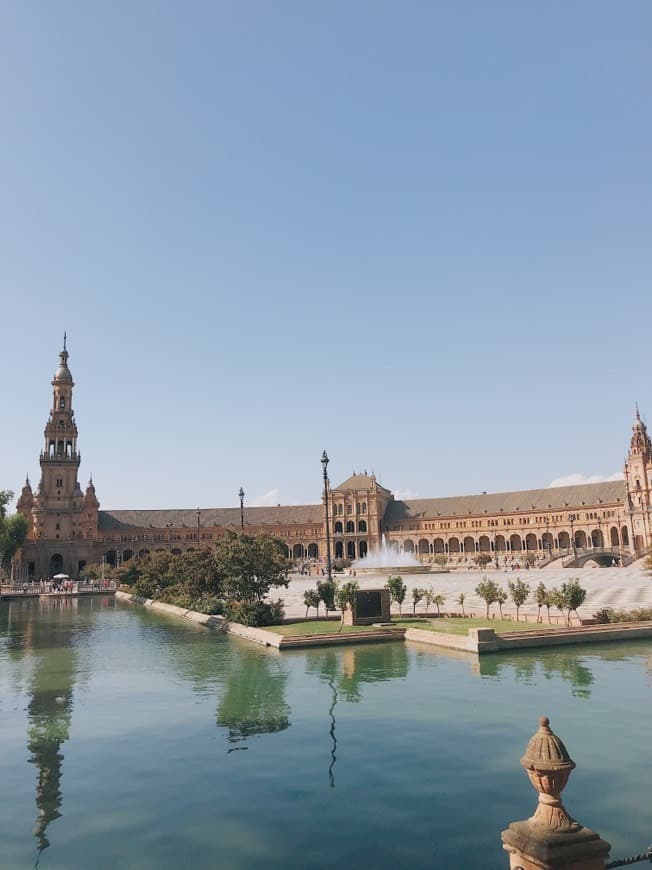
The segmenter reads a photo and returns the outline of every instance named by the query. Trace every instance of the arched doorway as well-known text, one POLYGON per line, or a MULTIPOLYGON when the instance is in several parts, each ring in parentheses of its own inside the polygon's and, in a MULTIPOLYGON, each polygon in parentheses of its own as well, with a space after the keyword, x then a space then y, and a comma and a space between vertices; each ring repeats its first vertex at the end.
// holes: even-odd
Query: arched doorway
POLYGON ((595 548, 603 548, 604 544, 603 535, 601 529, 595 529, 591 532, 591 536, 592 546, 595 548))
POLYGON ((343 558, 344 550, 342 540, 335 541, 335 558, 339 559, 343 558))
POLYGON ((582 530, 578 530, 575 534, 575 544, 577 548, 582 549, 586 548, 587 542, 587 538, 586 533, 582 530))
POLYGON ((484 535, 479 538, 479 551, 485 553, 491 551, 490 541, 488 536, 484 535))
POLYGON ((533 532, 526 535, 526 549, 529 551, 534 551, 538 549, 538 544, 536 536, 533 532))
POLYGON ((620 546, 618 531, 617 527, 611 527, 610 532, 610 536, 611 546, 616 548, 620 546))
POLYGON ((114 566, 116 565, 117 555, 115 550, 108 550, 105 555, 105 560, 109 565, 114 566))
POLYGON ((308 557, 312 559, 318 559, 319 555, 318 545, 316 543, 312 543, 308 545, 308 557))
POLYGON ((510 536, 510 549, 513 551, 522 551, 522 542, 521 538, 518 534, 514 534, 510 536))
POLYGON ((506 545, 505 536, 498 534, 495 538, 495 542, 494 546, 496 551, 503 552, 506 550, 506 545))
POLYGON ((53 576, 57 574, 63 573, 63 568, 64 564, 63 557, 60 553, 56 553, 51 556, 50 561, 50 576, 53 576))
POLYGON ((347 541, 347 559, 356 559, 355 543, 354 541, 347 541))
POLYGON ((426 555, 430 553, 429 542, 425 539, 420 539, 418 543, 418 551, 420 555, 426 555))
POLYGON ((542 535, 543 550, 548 554, 551 554, 554 547, 553 537, 551 533, 547 532, 542 535))
POLYGON ((414 553, 414 544, 412 540, 410 539, 406 539, 403 543, 403 551, 409 553, 414 553))
POLYGON ((128 549, 123 552, 122 561, 125 562, 130 560, 133 556, 133 551, 128 549))
POLYGON ((475 543, 473 538, 469 536, 465 536, 463 544, 465 553, 475 553, 475 543))
POLYGON ((570 537, 568 532, 564 531, 559 533, 559 549, 570 549, 570 537))
POLYGON ((363 558, 367 555, 368 549, 367 541, 361 540, 358 545, 359 558, 363 558))
POLYGON ((622 545, 625 546, 629 546, 629 535, 628 528, 625 526, 622 527, 621 535, 622 545))
POLYGON ((448 543, 449 545, 449 553, 460 553, 460 540, 456 537, 450 538, 448 543))
POLYGON ((295 560, 298 559, 302 559, 304 554, 303 548, 303 544, 294 544, 292 551, 292 556, 295 560))
POLYGON ((438 554, 442 554, 445 552, 444 541, 440 538, 436 538, 434 541, 434 552, 438 554))

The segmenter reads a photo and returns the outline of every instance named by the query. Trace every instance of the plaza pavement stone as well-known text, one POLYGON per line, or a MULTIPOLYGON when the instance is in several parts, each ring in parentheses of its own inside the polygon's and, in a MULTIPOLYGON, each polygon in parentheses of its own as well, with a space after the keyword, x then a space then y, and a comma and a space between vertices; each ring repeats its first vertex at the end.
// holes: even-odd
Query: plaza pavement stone
MULTIPOLYGON (((628 610, 643 607, 652 607, 652 578, 643 570, 643 560, 623 568, 556 568, 552 566, 540 569, 522 570, 471 570, 461 569, 448 572, 401 575, 407 587, 406 599, 402 606, 403 615, 412 614, 411 589, 432 586, 435 592, 445 595, 445 603, 441 610, 448 612, 460 612, 456 600, 462 591, 465 595, 465 611, 480 616, 485 615, 485 604, 475 593, 475 588, 485 574, 507 590, 508 582, 520 578, 531 586, 530 598, 520 610, 521 615, 535 616, 537 612, 534 591, 539 582, 544 582, 547 588, 557 587, 572 577, 577 577, 583 587, 587 589, 587 599, 580 609, 580 617, 590 618, 596 610, 605 607, 628 610)), ((284 599, 286 617, 304 617, 306 610, 303 600, 304 591, 315 587, 321 576, 314 573, 310 576, 291 573, 289 589, 274 590, 270 597, 284 599)), ((341 582, 356 579, 361 589, 381 588, 386 583, 387 574, 359 574, 354 578, 347 573, 334 575, 341 582)), ((513 603, 509 599, 503 606, 503 613, 513 615, 515 611, 513 603)), ((417 613, 424 611, 425 605, 423 601, 417 605, 417 613)), ((560 612, 555 608, 551 608, 551 616, 556 617, 560 612)), ((392 604, 392 613, 398 615, 398 605, 392 604)), ((491 612, 498 612, 497 605, 492 605, 491 612)), ((312 608, 309 615, 316 613, 312 608)), ((437 612, 433 605, 430 610, 437 612)))

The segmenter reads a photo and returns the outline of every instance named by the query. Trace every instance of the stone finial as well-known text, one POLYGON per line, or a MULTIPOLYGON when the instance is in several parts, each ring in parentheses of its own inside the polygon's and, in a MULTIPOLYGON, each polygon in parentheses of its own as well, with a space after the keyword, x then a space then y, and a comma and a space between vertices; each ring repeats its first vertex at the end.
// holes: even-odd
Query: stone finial
POLYGON ((510 868, 522 870, 603 870, 611 846, 596 833, 573 820, 563 806, 560 796, 575 765, 561 740, 551 731, 548 717, 541 717, 539 728, 529 741, 521 762, 532 784, 539 794, 537 807, 534 815, 525 821, 512 822, 501 834, 504 849, 510 854, 510 868))
POLYGON ((540 717, 540 727, 530 740, 521 762, 532 784, 539 794, 537 809, 529 822, 558 832, 578 830, 580 825, 572 819, 563 806, 561 799, 561 794, 575 765, 560 738, 551 731, 548 717, 540 717))

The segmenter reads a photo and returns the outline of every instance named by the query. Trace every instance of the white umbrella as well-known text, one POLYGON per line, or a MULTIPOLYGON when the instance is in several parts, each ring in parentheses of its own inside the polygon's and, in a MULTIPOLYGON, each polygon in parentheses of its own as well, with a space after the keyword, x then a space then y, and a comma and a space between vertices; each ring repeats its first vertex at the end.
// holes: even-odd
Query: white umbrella
POLYGON ((53 579, 58 580, 69 579, 69 575, 63 574, 57 574, 55 575, 54 575, 53 579))

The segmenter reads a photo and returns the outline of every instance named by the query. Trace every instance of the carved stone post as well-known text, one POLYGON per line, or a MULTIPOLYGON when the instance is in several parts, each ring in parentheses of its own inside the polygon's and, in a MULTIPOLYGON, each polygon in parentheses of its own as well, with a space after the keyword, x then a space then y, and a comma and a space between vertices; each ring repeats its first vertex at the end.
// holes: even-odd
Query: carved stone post
POLYGON ((603 870, 611 846, 595 832, 582 826, 569 815, 562 803, 561 794, 575 765, 561 740, 550 730, 548 717, 541 717, 539 728, 529 742, 521 762, 538 794, 538 804, 533 816, 526 821, 513 822, 501 835, 504 849, 510 854, 510 868, 525 870, 603 870))

